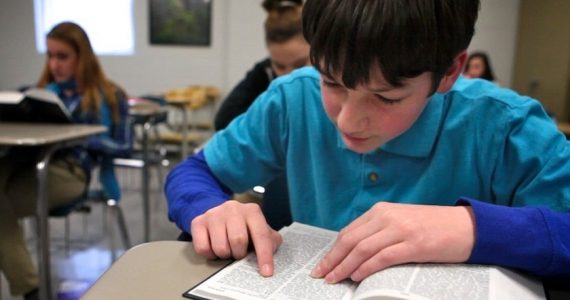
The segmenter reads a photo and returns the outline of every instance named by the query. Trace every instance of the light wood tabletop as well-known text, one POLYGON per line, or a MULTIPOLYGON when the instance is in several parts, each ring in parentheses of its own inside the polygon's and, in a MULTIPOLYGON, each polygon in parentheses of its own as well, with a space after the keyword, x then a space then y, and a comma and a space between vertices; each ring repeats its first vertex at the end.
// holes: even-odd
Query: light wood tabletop
POLYGON ((37 123, 0 122, 0 146, 13 147, 37 147, 42 150, 40 157, 30 158, 31 160, 36 159, 36 174, 38 183, 36 208, 37 224, 36 228, 38 236, 37 242, 38 254, 40 299, 52 299, 51 286, 51 279, 49 245, 49 232, 47 190, 48 189, 47 182, 48 173, 46 168, 53 154, 59 149, 71 147, 78 145, 85 141, 89 136, 101 133, 106 131, 106 127, 99 125, 65 124, 37 123))
POLYGON ((106 127, 97 125, 63 124, 24 123, 12 123, 0 122, 0 145, 25 146, 36 146, 55 143, 84 137, 106 131, 106 127))
POLYGON ((159 241, 139 245, 130 249, 114 263, 110 269, 106 271, 84 295, 81 299, 85 300, 94 299, 183 299, 182 294, 195 285, 228 264, 230 260, 208 260, 197 255, 194 250, 192 243, 175 241, 159 241))

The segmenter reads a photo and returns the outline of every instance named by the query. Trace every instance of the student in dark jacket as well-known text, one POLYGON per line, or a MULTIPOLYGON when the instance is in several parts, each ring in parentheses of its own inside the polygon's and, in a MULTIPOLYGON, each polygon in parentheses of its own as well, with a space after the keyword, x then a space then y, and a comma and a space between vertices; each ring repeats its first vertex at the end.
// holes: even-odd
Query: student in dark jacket
MULTIPOLYGON (((262 5, 267 12, 267 17, 265 21, 265 39, 269 57, 255 64, 254 66, 231 92, 223 102, 215 117, 215 127, 217 131, 224 129, 233 119, 245 112, 258 96, 266 90, 273 79, 279 76, 287 74, 296 69, 309 64, 309 46, 302 34, 302 0, 289 1, 273 0, 265 0, 262 5)), ((278 229, 290 223, 291 219, 288 204, 287 184, 284 175, 266 185, 263 199, 279 200, 281 201, 264 201, 263 209, 272 227, 278 229)))
POLYGON ((289 1, 271 0, 265 0, 262 5, 268 14, 265 23, 265 39, 269 57, 260 61, 247 73, 245 78, 232 90, 222 104, 215 117, 215 126, 216 130, 224 129, 234 118, 244 113, 258 96, 267 89, 272 80, 279 76, 287 74, 295 69, 309 64, 309 46, 302 34, 302 0, 289 1))

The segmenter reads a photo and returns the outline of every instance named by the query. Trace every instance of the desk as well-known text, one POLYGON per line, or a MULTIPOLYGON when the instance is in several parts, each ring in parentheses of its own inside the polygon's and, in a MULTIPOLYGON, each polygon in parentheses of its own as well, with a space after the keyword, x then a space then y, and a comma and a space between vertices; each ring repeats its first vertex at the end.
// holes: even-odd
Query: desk
POLYGON ((182 133, 181 156, 181 161, 183 161, 187 158, 188 152, 188 142, 189 126, 187 106, 189 101, 186 99, 166 99, 168 104, 181 111, 182 115, 182 133))
POLYGON ((48 215, 47 188, 47 167, 53 153, 62 148, 68 148, 82 143, 88 136, 100 133, 106 131, 105 126, 93 125, 70 125, 15 123, 0 123, 0 145, 9 146, 41 147, 42 151, 37 162, 36 166, 38 185, 37 203, 36 210, 38 238, 39 273, 40 277, 40 299, 51 299, 50 259, 49 256, 49 228, 48 215))
POLYGON ((129 250, 114 263, 110 269, 105 272, 87 292, 82 298, 83 300, 114 299, 183 299, 181 294, 228 263, 228 260, 211 261, 199 256, 195 253, 191 243, 174 241, 159 241, 139 245, 129 250))
MULTIPOLYGON (((223 260, 211 261, 197 255, 191 243, 174 241, 159 241, 139 245, 125 252, 94 284, 81 299, 86 300, 111 299, 185 299, 180 295, 212 274, 230 262, 229 260, 223 260)), ((551 300, 570 299, 570 286, 559 285, 546 285, 546 289, 549 294, 551 300)))
POLYGON ((138 124, 142 124, 142 161, 142 182, 141 186, 143 203, 144 235, 144 241, 147 242, 150 240, 150 209, 149 188, 150 184, 149 177, 149 163, 150 161, 148 145, 148 139, 149 133, 153 126, 157 124, 156 120, 165 117, 167 114, 167 110, 161 107, 156 106, 134 106, 129 109, 129 114, 141 120, 138 124))
MULTIPOLYGON (((187 88, 177 89, 171 90, 165 93, 165 101, 171 106, 181 111, 182 115, 181 150, 181 161, 184 161, 187 157, 189 153, 189 148, 188 144, 190 139, 192 138, 189 134, 189 128, 196 129, 201 126, 197 123, 195 119, 197 111, 207 106, 211 106, 211 114, 210 118, 213 120, 215 112, 217 98, 218 100, 221 94, 217 88, 210 86, 191 86, 187 88), (192 120, 189 120, 189 112, 191 115, 192 120)), ((209 128, 213 128, 213 124, 211 125, 205 125, 209 128)))

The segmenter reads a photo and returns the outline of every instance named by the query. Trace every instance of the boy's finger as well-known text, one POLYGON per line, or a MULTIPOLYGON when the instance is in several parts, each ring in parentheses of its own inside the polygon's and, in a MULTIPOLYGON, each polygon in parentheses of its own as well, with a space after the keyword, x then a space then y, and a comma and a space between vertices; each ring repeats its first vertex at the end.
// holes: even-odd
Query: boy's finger
POLYGON ((213 251, 217 257, 225 259, 231 257, 231 250, 228 238, 227 228, 227 224, 223 221, 212 218, 211 217, 208 228, 209 232, 211 246, 213 251))
POLYGON ((267 224, 262 215, 251 216, 247 223, 249 231, 254 247, 257 258, 260 274, 265 277, 273 276, 274 268, 273 254, 277 247, 276 242, 271 229, 267 224))
POLYGON ((369 210, 354 220, 342 229, 341 232, 344 231, 351 231, 362 226, 367 223, 368 223, 371 216, 371 211, 369 210))
POLYGON ((249 242, 249 237, 247 227, 244 219, 240 218, 233 218, 228 220, 227 233, 231 250, 231 254, 233 258, 240 259, 247 255, 248 246, 249 242))
POLYGON ((325 275, 325 280, 329 283, 335 283, 344 280, 350 276, 365 263, 384 249, 392 246, 401 242, 402 238, 397 231, 389 228, 387 228, 374 233, 367 237, 360 239, 358 243, 355 246, 329 273, 325 275))
POLYGON ((350 278, 354 281, 362 281, 363 279, 376 272, 392 266, 414 261, 413 260, 414 252, 408 243, 402 242, 385 248, 362 264, 351 274, 350 278))
MULTIPOLYGON (((311 276, 318 278, 324 277, 333 270, 346 259, 346 258, 354 249, 359 243, 376 234, 383 229, 381 223, 371 222, 366 223, 362 223, 361 226, 353 227, 349 230, 343 229, 337 238, 332 248, 311 272, 311 276)), ((353 270, 347 271, 349 270, 343 272, 347 277, 353 270)))
POLYGON ((205 226, 204 227, 201 223, 194 221, 191 226, 192 243, 197 254, 204 256, 209 259, 215 259, 216 256, 212 250, 208 233, 208 231, 205 226))

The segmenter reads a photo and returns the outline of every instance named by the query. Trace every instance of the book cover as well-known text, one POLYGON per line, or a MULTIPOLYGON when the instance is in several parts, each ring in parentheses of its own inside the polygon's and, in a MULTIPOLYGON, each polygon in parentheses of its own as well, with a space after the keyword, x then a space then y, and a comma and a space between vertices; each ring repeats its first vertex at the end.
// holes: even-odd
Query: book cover
POLYGON ((42 89, 33 88, 24 92, 10 91, 0 91, 0 121, 17 122, 46 123, 71 123, 71 115, 59 97, 52 92, 42 89))

